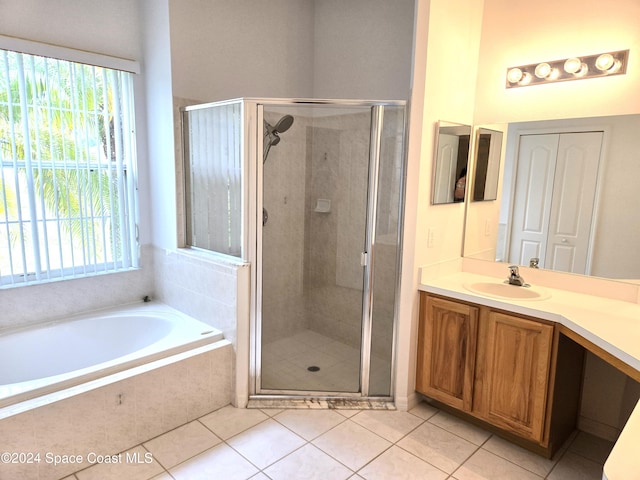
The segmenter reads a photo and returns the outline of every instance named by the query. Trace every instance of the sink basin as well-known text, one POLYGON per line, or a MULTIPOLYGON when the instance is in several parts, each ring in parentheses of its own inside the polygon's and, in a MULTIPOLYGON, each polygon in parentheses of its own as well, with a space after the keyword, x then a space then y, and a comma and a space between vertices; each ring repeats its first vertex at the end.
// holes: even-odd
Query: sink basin
POLYGON ((542 289, 529 287, 511 285, 507 283, 489 282, 474 282, 476 283, 463 284, 465 288, 472 292, 491 297, 497 298, 517 300, 542 300, 550 298, 550 294, 542 289))

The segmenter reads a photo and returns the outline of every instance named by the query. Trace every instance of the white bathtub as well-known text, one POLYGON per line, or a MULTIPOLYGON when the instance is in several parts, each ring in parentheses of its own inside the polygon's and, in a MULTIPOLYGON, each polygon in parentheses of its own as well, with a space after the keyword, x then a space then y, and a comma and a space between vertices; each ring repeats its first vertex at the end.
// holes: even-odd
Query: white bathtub
POLYGON ((37 326, 3 333, 0 337, 0 407, 9 405, 63 389, 119 372, 181 352, 221 340, 223 336, 220 331, 163 304, 149 302, 99 311, 37 326))

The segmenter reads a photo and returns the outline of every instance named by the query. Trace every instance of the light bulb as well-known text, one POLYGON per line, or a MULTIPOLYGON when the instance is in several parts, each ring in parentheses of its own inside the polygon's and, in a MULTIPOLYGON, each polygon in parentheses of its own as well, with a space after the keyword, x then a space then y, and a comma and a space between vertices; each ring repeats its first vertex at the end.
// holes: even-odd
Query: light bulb
POLYGON ((531 82, 532 78, 533 78, 531 74, 527 72, 526 71, 523 75, 522 79, 520 80, 519 85, 527 85, 531 82))
POLYGON ((511 83, 516 83, 520 81, 523 77, 523 73, 521 69, 517 68, 513 68, 508 71, 507 76, 507 80, 511 83))
POLYGON ((582 67, 582 63, 580 59, 576 57, 574 57, 566 60, 564 64, 564 70, 568 73, 575 74, 580 71, 582 67))
POLYGON ((595 62, 596 69, 603 71, 607 71, 613 67, 614 67, 614 57, 610 54, 602 54, 598 56, 595 62))
POLYGON ((551 66, 548 63, 544 62, 546 63, 541 63, 536 66, 535 71, 535 76, 542 79, 543 78, 547 78, 552 72, 551 66))

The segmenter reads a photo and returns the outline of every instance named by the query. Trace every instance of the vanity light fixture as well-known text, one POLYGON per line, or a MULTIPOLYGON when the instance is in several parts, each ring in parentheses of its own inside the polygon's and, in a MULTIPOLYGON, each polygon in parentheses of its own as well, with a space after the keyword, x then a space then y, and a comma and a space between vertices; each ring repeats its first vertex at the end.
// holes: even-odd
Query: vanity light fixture
POLYGON ((510 88, 572 80, 602 77, 626 73, 629 50, 619 51, 552 61, 515 67, 507 68, 506 88, 510 88))

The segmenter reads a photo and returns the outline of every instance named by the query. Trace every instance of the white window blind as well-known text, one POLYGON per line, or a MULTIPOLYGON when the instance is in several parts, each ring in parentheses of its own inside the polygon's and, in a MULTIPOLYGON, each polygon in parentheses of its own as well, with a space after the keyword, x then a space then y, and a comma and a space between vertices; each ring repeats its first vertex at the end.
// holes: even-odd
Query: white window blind
POLYGON ((136 231, 135 145, 132 74, 122 71, 4 50, 0 51, 0 285, 13 285, 120 270, 138 266, 136 231))

